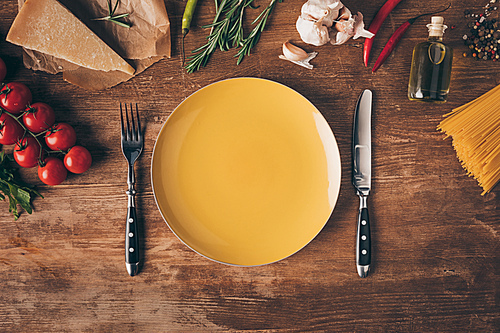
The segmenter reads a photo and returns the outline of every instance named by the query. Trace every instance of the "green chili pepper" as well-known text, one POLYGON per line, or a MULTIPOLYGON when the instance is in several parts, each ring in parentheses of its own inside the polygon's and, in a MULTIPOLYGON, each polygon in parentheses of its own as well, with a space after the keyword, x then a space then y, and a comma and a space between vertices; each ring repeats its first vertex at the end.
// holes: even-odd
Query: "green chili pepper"
POLYGON ((182 62, 184 67, 185 54, 184 49, 184 40, 185 36, 189 33, 191 23, 197 3, 198 0, 188 0, 185 7, 182 19, 182 62))

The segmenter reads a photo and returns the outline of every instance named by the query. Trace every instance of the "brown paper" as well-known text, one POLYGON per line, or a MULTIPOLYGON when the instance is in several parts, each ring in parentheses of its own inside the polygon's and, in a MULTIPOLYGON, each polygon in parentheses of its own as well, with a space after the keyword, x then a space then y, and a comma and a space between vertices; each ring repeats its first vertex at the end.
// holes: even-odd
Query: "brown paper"
MULTIPOLYGON (((64 5, 79 19, 84 23, 123 58, 129 62, 136 70, 135 74, 131 75, 118 71, 104 72, 81 67, 62 59, 24 48, 23 60, 26 67, 35 70, 39 70, 54 74, 62 72, 64 80, 90 90, 99 90, 109 88, 127 80, 140 73, 153 64, 165 57, 170 57, 171 42, 170 35, 170 24, 163 0, 121 0, 115 14, 131 13, 128 17, 121 20, 131 23, 131 28, 126 28, 111 22, 92 20, 108 15, 108 0, 58 0, 64 5)), ((26 0, 18 0, 20 9, 26 0)), ((116 0, 111 2, 114 6, 116 0)))

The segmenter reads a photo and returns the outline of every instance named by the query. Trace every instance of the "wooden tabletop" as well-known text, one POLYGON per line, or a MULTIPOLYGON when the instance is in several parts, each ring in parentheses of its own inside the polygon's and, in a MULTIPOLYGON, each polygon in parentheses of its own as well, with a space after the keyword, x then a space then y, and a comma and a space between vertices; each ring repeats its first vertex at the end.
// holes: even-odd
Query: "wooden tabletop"
MULTIPOLYGON (((246 331, 439 332, 495 332, 500 327, 499 276, 500 186, 484 197, 475 180, 466 176, 450 143, 435 129, 445 113, 477 97, 499 84, 500 63, 463 57, 467 49, 461 37, 468 31, 464 8, 480 14, 488 0, 451 0, 451 8, 443 15, 448 26, 444 39, 455 50, 450 94, 447 104, 424 104, 409 101, 406 96, 413 45, 427 38, 427 16, 414 23, 384 65, 374 74, 362 65, 362 38, 340 46, 311 47, 300 42, 295 26, 303 0, 285 0, 277 5, 257 47, 238 67, 233 52, 216 52, 204 69, 189 75, 181 68, 180 45, 180 22, 185 1, 167 0, 166 5, 172 28, 172 58, 160 61, 130 81, 104 91, 90 92, 64 82, 62 76, 30 71, 22 66, 21 49, 4 41, 17 12, 17 0, 2 0, 0 6, 0 55, 9 65, 8 81, 19 81, 28 85, 36 99, 54 106, 57 119, 74 125, 79 143, 90 150, 94 159, 91 169, 82 175, 70 175, 63 184, 50 188, 37 179, 36 169, 21 170, 23 179, 36 185, 45 198, 35 198, 33 215, 23 213, 17 222, 8 212, 8 203, 0 201, 0 332, 97 332, 246 331), (317 237, 301 251, 277 263, 258 267, 233 267, 207 260, 184 246, 168 228, 156 206, 150 182, 150 165, 154 142, 164 122, 179 103, 196 90, 218 80, 244 76, 265 78, 287 85, 308 98, 324 115, 338 140, 342 163, 341 192, 331 218, 317 237), (351 139, 354 110, 358 94, 365 88, 374 92, 373 135, 373 186, 369 201, 373 241, 373 266, 367 279, 357 277, 355 262, 355 240, 358 198, 351 184, 351 139), (146 132, 145 151, 137 163, 138 214, 142 223, 143 265, 139 276, 129 277, 124 264, 127 168, 119 144, 119 102, 138 102, 146 132), (283 41, 292 40, 309 51, 318 51, 312 71, 278 59, 283 41)), ((396 27, 416 15, 445 7, 450 1, 407 1, 402 1, 387 18, 374 42, 371 65, 396 27)), ((213 1, 199 1, 190 34, 186 38, 187 51, 203 45, 207 31, 199 27, 210 22, 214 14, 213 1)), ((384 1, 345 0, 352 12, 362 11, 368 24, 384 1)), ((262 8, 268 1, 254 0, 262 8)))

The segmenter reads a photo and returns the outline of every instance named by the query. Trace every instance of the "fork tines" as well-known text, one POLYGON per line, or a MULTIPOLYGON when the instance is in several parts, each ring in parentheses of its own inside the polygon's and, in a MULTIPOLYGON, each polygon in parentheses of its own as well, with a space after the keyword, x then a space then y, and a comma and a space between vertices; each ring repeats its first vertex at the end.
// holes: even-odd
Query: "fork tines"
POLYGON ((120 103, 121 128, 121 134, 122 138, 128 141, 132 140, 133 141, 137 141, 142 139, 142 135, 137 103, 135 104, 136 110, 136 115, 134 120, 134 115, 132 103, 130 103, 130 121, 129 118, 129 113, 126 102, 124 104, 125 112, 126 130, 125 130, 123 114, 122 103, 120 103), (136 126, 136 121, 137 123, 137 129, 136 126))

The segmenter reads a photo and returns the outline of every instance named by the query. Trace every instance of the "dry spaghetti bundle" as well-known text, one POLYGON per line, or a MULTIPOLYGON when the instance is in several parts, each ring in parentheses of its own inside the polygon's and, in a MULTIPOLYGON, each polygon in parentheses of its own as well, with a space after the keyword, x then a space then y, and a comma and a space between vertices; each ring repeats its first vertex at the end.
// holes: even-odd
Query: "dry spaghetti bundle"
POLYGON ((461 163, 468 175, 474 177, 483 189, 482 195, 487 193, 500 181, 500 85, 472 101, 462 106, 455 109, 450 113, 445 115, 446 118, 438 125, 438 129, 446 134, 446 138, 451 136, 453 146, 461 163))

